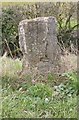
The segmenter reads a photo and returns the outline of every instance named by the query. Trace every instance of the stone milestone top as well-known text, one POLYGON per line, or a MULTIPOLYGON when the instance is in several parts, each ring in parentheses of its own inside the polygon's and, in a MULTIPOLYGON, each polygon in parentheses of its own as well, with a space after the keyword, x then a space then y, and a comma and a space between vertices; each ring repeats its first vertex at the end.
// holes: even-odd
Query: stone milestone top
POLYGON ((27 19, 23 20, 18 24, 20 25, 24 23, 27 24, 27 22, 40 21, 48 22, 48 19, 53 20, 57 23, 56 18, 52 16, 48 16, 50 17, 39 17, 32 19, 27 19))
POLYGON ((50 72, 56 72, 56 73, 58 72, 60 68, 59 69, 60 57, 60 49, 57 43, 58 41, 57 42, 56 26, 56 22, 57 24, 55 17, 50 16, 48 17, 40 17, 28 20, 29 19, 24 20, 19 23, 19 42, 21 50, 23 53, 24 58, 23 63, 23 69, 26 71, 30 70, 35 68, 36 69, 37 67, 37 71, 40 73, 38 74, 46 74, 50 72))

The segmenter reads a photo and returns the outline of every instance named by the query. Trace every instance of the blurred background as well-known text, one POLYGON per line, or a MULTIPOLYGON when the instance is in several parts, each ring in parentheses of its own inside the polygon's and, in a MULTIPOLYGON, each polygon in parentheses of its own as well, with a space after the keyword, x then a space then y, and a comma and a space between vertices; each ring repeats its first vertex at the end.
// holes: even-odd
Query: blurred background
MULTIPOLYGON (((77 54, 78 50, 77 38, 77 34, 78 26, 79 26, 77 22, 77 3, 75 2, 55 2, 43 2, 32 3, 28 2, 24 3, 13 3, 15 2, 10 3, 4 2, 6 3, 2 3, 2 17, 0 18, 2 25, 2 36, 0 38, 0 47, 1 55, 4 55, 6 52, 6 55, 11 57, 14 58, 18 58, 16 57, 22 58, 22 53, 19 47, 19 41, 18 30, 18 26, 20 21, 26 19, 30 19, 38 17, 47 16, 52 16, 56 17, 57 21, 57 33, 58 43, 61 49, 62 53, 63 54, 67 52, 65 51, 77 54)), ((1 13, 0 15, 1 17, 1 13)))

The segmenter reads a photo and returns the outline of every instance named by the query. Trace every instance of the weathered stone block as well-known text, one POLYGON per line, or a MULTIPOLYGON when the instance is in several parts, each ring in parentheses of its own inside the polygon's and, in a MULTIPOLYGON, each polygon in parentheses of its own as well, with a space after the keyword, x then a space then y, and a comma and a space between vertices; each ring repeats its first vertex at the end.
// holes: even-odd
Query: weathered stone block
POLYGON ((20 47, 22 51, 24 56, 23 69, 26 71, 31 70, 33 67, 33 70, 37 68, 38 73, 41 74, 46 74, 50 72, 54 72, 54 73, 59 71, 60 67, 59 65, 60 61, 60 49, 57 43, 56 28, 56 19, 54 17, 50 16, 51 17, 39 17, 34 19, 28 20, 24 20, 19 23, 19 41, 20 47))

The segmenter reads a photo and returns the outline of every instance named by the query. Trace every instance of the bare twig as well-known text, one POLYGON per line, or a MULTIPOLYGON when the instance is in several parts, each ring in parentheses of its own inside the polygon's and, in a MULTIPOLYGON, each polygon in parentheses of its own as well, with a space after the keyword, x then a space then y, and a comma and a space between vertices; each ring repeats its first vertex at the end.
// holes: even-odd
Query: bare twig
POLYGON ((12 53, 10 49, 10 48, 6 39, 4 39, 4 40, 6 44, 10 54, 13 59, 13 57, 12 53))

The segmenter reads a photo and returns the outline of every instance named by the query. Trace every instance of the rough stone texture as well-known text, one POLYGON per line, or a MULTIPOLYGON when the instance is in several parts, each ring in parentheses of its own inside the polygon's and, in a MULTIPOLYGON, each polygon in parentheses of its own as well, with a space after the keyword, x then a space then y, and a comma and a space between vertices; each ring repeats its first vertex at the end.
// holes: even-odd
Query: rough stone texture
POLYGON ((54 17, 50 16, 51 17, 39 17, 34 19, 28 20, 27 19, 20 22, 19 25, 19 41, 20 47, 23 53, 24 57, 23 66, 23 70, 27 71, 29 70, 30 72, 32 69, 34 73, 35 69, 39 74, 46 74, 50 72, 54 72, 55 73, 59 72, 60 66, 60 51, 59 47, 57 43, 56 30, 56 19, 54 17))

